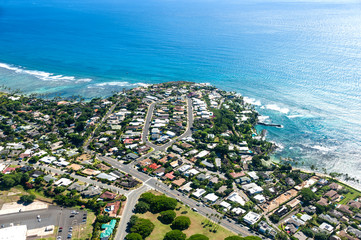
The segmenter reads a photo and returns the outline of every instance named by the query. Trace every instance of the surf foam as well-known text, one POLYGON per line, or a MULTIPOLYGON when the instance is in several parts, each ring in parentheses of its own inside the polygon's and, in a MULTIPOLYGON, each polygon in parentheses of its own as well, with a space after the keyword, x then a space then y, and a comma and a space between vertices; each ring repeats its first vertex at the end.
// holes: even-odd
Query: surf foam
POLYGON ((3 68, 14 72, 20 74, 24 74, 33 76, 41 80, 46 81, 52 81, 73 82, 79 83, 84 82, 89 82, 93 80, 89 78, 81 78, 77 79, 77 78, 73 76, 55 75, 57 74, 42 71, 34 70, 28 70, 21 67, 18 67, 14 66, 4 63, 0 63, 0 68, 3 68))

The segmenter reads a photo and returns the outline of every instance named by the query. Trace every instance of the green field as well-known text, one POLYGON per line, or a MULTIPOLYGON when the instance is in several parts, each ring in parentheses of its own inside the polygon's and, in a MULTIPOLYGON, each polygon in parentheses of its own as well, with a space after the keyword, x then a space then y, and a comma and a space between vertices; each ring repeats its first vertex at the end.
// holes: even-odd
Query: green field
MULTIPOLYGON (((211 240, 222 240, 228 236, 237 235, 230 231, 223 228, 223 227, 219 226, 216 233, 211 232, 209 227, 203 227, 207 219, 201 215, 197 213, 192 211, 190 208, 178 203, 177 210, 180 206, 180 209, 175 211, 178 216, 186 216, 190 218, 191 224, 189 228, 183 231, 188 237, 194 234, 203 234, 207 236, 211 240), (181 212, 188 212, 184 214, 181 212)), ((147 240, 162 240, 167 232, 171 231, 170 225, 165 225, 160 222, 157 218, 160 214, 153 214, 149 212, 143 214, 135 214, 139 217, 148 219, 154 223, 155 227, 153 231, 150 236, 145 239, 147 240)), ((214 229, 214 225, 213 227, 210 229, 214 229)))

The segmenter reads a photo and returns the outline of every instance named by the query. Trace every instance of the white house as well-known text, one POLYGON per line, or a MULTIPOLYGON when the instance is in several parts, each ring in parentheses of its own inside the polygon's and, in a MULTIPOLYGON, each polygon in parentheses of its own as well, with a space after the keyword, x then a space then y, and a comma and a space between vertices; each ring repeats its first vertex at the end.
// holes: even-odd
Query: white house
POLYGON ((184 172, 190 169, 191 167, 191 165, 185 165, 181 166, 178 170, 180 172, 184 172))
POLYGON ((209 193, 211 194, 207 194, 204 198, 205 200, 213 203, 216 201, 218 200, 216 199, 220 198, 213 193, 209 193))
POLYGON ((243 185, 242 189, 243 188, 246 192, 247 191, 252 195, 257 194, 262 192, 264 190, 261 187, 254 183, 248 183, 250 184, 243 185))
POLYGON ((254 180, 258 180, 259 178, 255 172, 253 170, 252 172, 248 172, 248 175, 254 180))
POLYGON ((199 189, 195 189, 197 190, 191 194, 197 198, 199 198, 206 193, 206 190, 198 188, 199 189))
POLYGON ((53 185, 58 186, 67 186, 71 184, 72 182, 73 181, 67 178, 62 178, 57 181, 53 183, 55 184, 53 185))
POLYGON ((247 212, 243 209, 238 207, 237 208, 233 208, 231 211, 238 215, 246 213, 247 212))
POLYGON ((233 202, 239 203, 239 204, 243 206, 245 204, 245 200, 236 192, 234 192, 230 194, 227 198, 229 200, 233 202))
POLYGON ((186 176, 193 176, 198 174, 199 172, 199 171, 195 169, 191 169, 187 171, 183 174, 186 176))
POLYGON ((42 158, 41 157, 40 161, 45 163, 48 164, 49 164, 55 161, 56 159, 56 157, 52 156, 46 156, 42 158))
POLYGON ((323 223, 319 226, 320 229, 329 233, 331 233, 334 229, 334 227, 329 224, 325 222, 323 223))
POLYGON ((263 195, 259 194, 258 193, 255 197, 254 195, 254 199, 260 203, 262 203, 266 201, 265 197, 263 195))
POLYGON ((220 203, 220 206, 224 207, 227 211, 231 209, 231 204, 227 202, 223 201, 220 203))
POLYGON ((252 225, 256 223, 261 219, 261 215, 258 214, 254 212, 251 211, 247 213, 243 218, 243 219, 247 224, 252 225))
POLYGON ((171 131, 167 131, 165 134, 172 138, 176 136, 176 134, 175 133, 171 131))

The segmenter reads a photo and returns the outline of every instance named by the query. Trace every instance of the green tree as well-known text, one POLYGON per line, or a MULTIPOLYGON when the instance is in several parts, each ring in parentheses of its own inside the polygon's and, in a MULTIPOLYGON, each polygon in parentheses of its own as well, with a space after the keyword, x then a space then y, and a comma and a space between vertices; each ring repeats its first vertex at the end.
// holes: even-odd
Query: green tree
POLYGON ((190 226, 191 222, 189 218, 190 217, 183 216, 179 216, 175 218, 171 226, 172 229, 184 230, 188 228, 190 226))
POLYGON ((125 239, 128 240, 143 240, 142 236, 140 234, 136 233, 130 233, 126 235, 125 239))
POLYGON ((275 239, 278 240, 287 240, 288 239, 287 235, 281 232, 280 232, 276 234, 275 239))
POLYGON ((302 197, 302 201, 306 203, 310 203, 309 202, 316 199, 316 194, 309 188, 303 188, 300 192, 300 193, 302 197))
POLYGON ((169 232, 168 232, 163 239, 164 240, 185 240, 186 238, 186 234, 185 234, 179 230, 173 230, 169 232))
POLYGON ((36 196, 32 194, 30 195, 23 195, 20 197, 20 201, 26 204, 30 204, 31 203, 35 200, 36 196))
POLYGON ((309 228, 305 228, 301 230, 305 235, 311 238, 315 237, 314 236, 314 235, 313 231, 309 228))
POLYGON ((137 223, 138 217, 139 216, 133 215, 132 215, 128 223, 128 228, 131 228, 134 224, 135 226, 136 221, 137 223))
POLYGON ((314 237, 315 240, 327 240, 328 238, 328 236, 326 234, 322 233, 316 233, 314 237))
POLYGON ((224 239, 225 240, 243 240, 243 238, 238 236, 231 236, 224 239))
POLYGON ((150 192, 145 192, 147 193, 144 193, 140 196, 139 201, 141 201, 151 204, 153 201, 155 197, 155 195, 150 192))
POLYGON ((133 226, 130 228, 130 232, 132 233, 136 233, 140 234, 143 238, 145 238, 149 236, 153 230, 155 226, 154 225, 150 220, 141 218, 138 218, 133 226))
POLYGON ((15 186, 16 182, 15 181, 11 176, 12 175, 7 175, 3 176, 1 183, 2 187, 7 188, 7 189, 12 187, 15 186))
POLYGON ((195 234, 191 236, 187 239, 190 240, 208 240, 210 239, 206 236, 201 234, 195 234))
POLYGON ((172 223, 176 216, 176 213, 172 210, 166 210, 168 211, 164 211, 160 212, 160 214, 158 218, 163 224, 168 224, 172 223))
POLYGON ((145 213, 149 211, 150 209, 150 207, 148 203, 141 201, 140 201, 136 204, 135 208, 135 212, 140 213, 145 213))
POLYGON ((278 215, 274 214, 273 213, 270 217, 270 220, 274 223, 278 223, 280 221, 280 217, 278 215))

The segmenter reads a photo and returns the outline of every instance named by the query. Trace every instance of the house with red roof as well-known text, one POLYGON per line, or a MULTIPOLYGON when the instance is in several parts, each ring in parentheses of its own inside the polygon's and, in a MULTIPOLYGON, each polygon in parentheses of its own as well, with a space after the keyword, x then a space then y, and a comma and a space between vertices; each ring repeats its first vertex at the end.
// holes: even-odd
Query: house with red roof
POLYGON ((233 172, 229 174, 233 177, 231 178, 237 178, 245 176, 245 173, 243 172, 233 172))
POLYGON ((175 173, 173 171, 168 173, 164 176, 167 178, 171 180, 172 180, 176 177, 173 175, 175 173))
POLYGON ((133 139, 125 139, 124 142, 124 144, 132 144, 133 143, 133 139))
POLYGON ((154 163, 150 165, 149 164, 149 168, 156 170, 157 169, 162 166, 160 165, 156 165, 158 164, 154 163))
POLYGON ((16 168, 19 168, 21 166, 16 166, 18 167, 8 167, 1 172, 4 174, 8 174, 16 170, 16 168))
POLYGON ((108 199, 113 200, 115 199, 117 195, 108 191, 104 192, 101 196, 100 194, 100 198, 104 199, 108 199))

